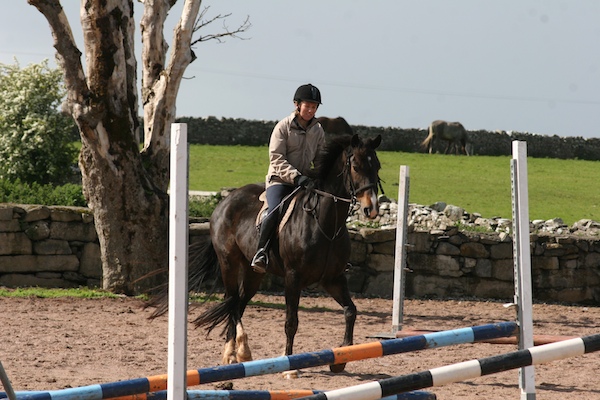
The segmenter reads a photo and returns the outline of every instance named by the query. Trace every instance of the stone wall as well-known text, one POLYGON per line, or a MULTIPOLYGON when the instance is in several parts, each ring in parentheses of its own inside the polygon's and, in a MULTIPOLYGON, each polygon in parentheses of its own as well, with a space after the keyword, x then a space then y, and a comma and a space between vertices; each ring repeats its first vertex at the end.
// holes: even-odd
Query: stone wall
MULTIPOLYGON (((99 244, 90 210, 85 208, 0 204, 0 286, 13 287, 39 286, 64 288, 83 286, 100 287, 102 273, 99 244)), ((456 227, 449 226, 444 229, 419 230, 409 225, 407 256, 406 296, 439 298, 458 297, 492 298, 512 301, 514 289, 513 279, 512 242, 510 235, 499 233, 483 233, 459 231, 456 227)), ((597 304, 600 300, 600 238, 569 235, 531 234, 533 293, 534 300, 589 304, 597 304)), ((375 297, 392 297, 396 229, 351 228, 352 245, 351 266, 348 271, 349 284, 352 292, 375 297)), ((192 222, 190 226, 190 243, 209 239, 209 222, 192 222)), ((282 291, 282 282, 277 278, 267 274, 262 290, 282 291)))
MULTIPOLYGON (((481 233, 460 231, 453 226, 444 231, 413 231, 408 234, 406 289, 406 296, 434 298, 464 297, 489 298, 513 301, 514 291, 513 243, 510 236, 496 233, 481 233)), ((533 298, 538 301, 596 304, 600 301, 600 238, 588 238, 565 235, 532 234, 530 242, 533 290, 533 298)), ((395 246, 395 229, 371 229, 363 228, 353 234, 352 262, 354 266, 351 271, 353 291, 380 297, 392 296, 395 246)))
MULTIPOLYGON (((522 132, 515 132, 475 130, 471 131, 466 127, 473 145, 473 154, 480 155, 498 156, 512 154, 512 140, 527 141, 527 153, 529 157, 546 158, 600 160, 600 139, 596 138, 586 139, 580 136, 566 137, 552 136, 522 132)), ((182 117, 176 121, 188 124, 188 135, 190 143, 218 145, 245 145, 256 146, 268 144, 271 132, 277 121, 264 121, 208 117, 204 118, 190 118, 182 117)), ((383 139, 380 149, 385 151, 422 152, 421 144, 428 134, 427 129, 390 127, 372 127, 357 125, 352 125, 354 132, 364 137, 374 137, 381 134, 383 139)), ((445 142, 435 145, 436 150, 442 152, 445 147, 445 142)), ((600 131, 591 133, 600 136, 600 131)))
POLYGON ((0 286, 13 287, 26 287, 30 286, 68 288, 82 286, 97 287, 101 286, 102 270, 100 256, 100 248, 91 211, 87 208, 65 207, 52 207, 33 205, 0 204, 0 286))

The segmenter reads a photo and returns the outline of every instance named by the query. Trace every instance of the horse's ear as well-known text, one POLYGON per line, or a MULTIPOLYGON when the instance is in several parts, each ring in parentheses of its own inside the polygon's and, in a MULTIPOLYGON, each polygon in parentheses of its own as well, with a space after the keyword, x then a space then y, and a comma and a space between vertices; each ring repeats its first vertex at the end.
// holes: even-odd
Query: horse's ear
POLYGON ((367 143, 372 149, 376 149, 381 144, 382 136, 380 135, 379 134, 376 138, 372 139, 368 139, 367 143))
POLYGON ((351 143, 352 147, 357 147, 361 146, 362 142, 357 133, 352 136, 351 143))

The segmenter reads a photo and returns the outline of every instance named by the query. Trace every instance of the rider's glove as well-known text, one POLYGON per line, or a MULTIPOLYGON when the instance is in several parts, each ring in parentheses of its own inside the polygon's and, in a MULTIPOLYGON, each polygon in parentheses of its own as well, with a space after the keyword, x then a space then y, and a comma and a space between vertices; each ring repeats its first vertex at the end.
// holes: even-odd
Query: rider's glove
POLYGON ((313 179, 312 179, 307 176, 303 175, 299 175, 294 179, 295 185, 303 187, 307 189, 307 190, 311 190, 314 189, 315 184, 313 179))

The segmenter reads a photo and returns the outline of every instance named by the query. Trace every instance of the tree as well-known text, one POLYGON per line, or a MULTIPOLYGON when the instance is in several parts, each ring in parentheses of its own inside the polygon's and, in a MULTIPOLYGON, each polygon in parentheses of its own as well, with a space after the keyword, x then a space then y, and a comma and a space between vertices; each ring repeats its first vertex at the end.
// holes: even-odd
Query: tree
POLYGON ((17 62, 13 65, 0 64, 0 179, 19 180, 26 183, 55 184, 65 184, 74 174, 64 172, 72 170, 77 150, 72 143, 71 133, 74 127, 72 117, 59 111, 59 107, 65 93, 62 84, 62 70, 49 68, 47 59, 39 64, 32 64, 22 69, 17 62))
POLYGON ((100 242, 103 268, 103 288, 114 292, 132 294, 145 292, 157 283, 158 277, 139 279, 168 266, 168 199, 170 126, 175 117, 177 93, 186 68, 195 58, 191 45, 201 41, 228 36, 235 36, 249 27, 247 20, 236 31, 202 37, 192 42, 193 33, 211 22, 224 17, 219 16, 207 21, 202 20, 204 13, 199 13, 201 0, 185 0, 180 20, 174 30, 173 47, 167 61, 168 46, 163 33, 166 16, 177 0, 145 0, 140 25, 142 36, 142 81, 141 95, 144 112, 144 148, 140 152, 138 114, 137 63, 134 47, 134 6, 132 0, 81 0, 81 13, 86 69, 82 67, 81 51, 77 48, 69 23, 59 0, 28 0, 49 22, 57 52, 57 62, 63 70, 67 95, 64 106, 73 117, 80 133, 82 144, 79 159, 84 194, 93 213, 100 242))

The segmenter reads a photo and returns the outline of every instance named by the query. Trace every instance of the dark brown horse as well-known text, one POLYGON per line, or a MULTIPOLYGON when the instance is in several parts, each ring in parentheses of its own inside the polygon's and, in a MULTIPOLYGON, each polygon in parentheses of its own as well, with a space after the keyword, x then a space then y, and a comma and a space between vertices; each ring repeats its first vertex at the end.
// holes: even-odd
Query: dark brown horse
POLYGON ((344 118, 340 117, 333 118, 325 117, 319 117, 317 119, 323 128, 326 133, 335 134, 348 134, 353 135, 353 130, 344 118))
POLYGON ((429 127, 429 133, 425 140, 422 143, 422 147, 432 154, 434 143, 438 140, 443 140, 447 142, 447 145, 444 153, 448 154, 453 145, 456 154, 463 153, 469 156, 469 148, 471 147, 467 131, 461 123, 457 122, 448 122, 440 120, 434 120, 429 127))
MULTIPOLYGON (((353 204, 358 203, 360 212, 367 217, 374 218, 378 213, 378 192, 380 164, 375 150, 381 142, 381 136, 363 141, 357 136, 337 135, 330 138, 318 160, 315 170, 316 188, 312 190, 298 190, 292 202, 287 205, 292 208, 287 222, 280 227, 278 235, 270 251, 268 272, 284 278, 286 313, 285 332, 286 336, 285 355, 292 354, 295 334, 298 328, 298 312, 301 290, 312 284, 319 284, 344 308, 345 330, 342 346, 352 345, 356 309, 349 292, 345 273, 350 253, 350 240, 345 221, 353 204)), ((212 215, 210 224, 211 240, 201 251, 190 252, 189 273, 189 291, 199 291, 200 283, 219 274, 224 287, 224 300, 201 314, 193 321, 197 327, 204 327, 209 331, 224 323, 225 345, 222 362, 228 364, 251 360, 252 356, 242 322, 242 316, 248 303, 258 290, 264 275, 253 271, 250 262, 256 250, 258 237, 256 219, 262 204, 258 197, 264 190, 264 185, 250 184, 235 190, 218 204, 212 215)), ((152 317, 165 313, 168 296, 164 293, 150 302, 150 306, 158 306, 152 317)), ((272 327, 265 326, 256 336, 272 334, 272 327)), ((346 365, 330 365, 331 371, 340 372, 346 365)))

